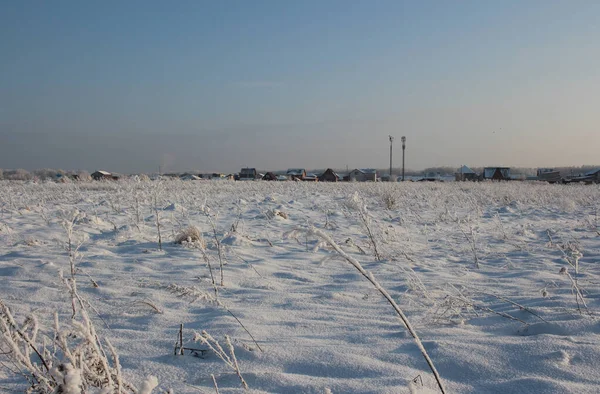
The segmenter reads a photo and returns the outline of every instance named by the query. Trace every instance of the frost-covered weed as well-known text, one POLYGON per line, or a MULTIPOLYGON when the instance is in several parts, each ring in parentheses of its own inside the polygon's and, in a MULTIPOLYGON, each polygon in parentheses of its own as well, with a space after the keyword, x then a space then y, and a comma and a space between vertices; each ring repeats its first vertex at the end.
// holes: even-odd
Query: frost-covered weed
POLYGON ((395 190, 390 188, 391 189, 387 189, 382 192, 382 201, 384 204, 385 208, 389 210, 393 210, 398 207, 398 199, 395 190))
POLYGON ((201 333, 195 333, 194 341, 199 342, 205 345, 236 373, 243 388, 247 391, 249 390, 248 384, 246 382, 241 373, 238 361, 235 352, 234 347, 229 336, 225 335, 225 340, 226 348, 224 349, 217 340, 205 331, 201 333))
POLYGON ((176 236, 173 243, 180 244, 196 245, 204 249, 206 248, 206 244, 204 240, 202 232, 195 226, 191 225, 186 228, 180 231, 176 236))
MULTIPOLYGON (((115 350, 110 343, 102 341, 85 310, 80 311, 80 318, 71 320, 71 324, 65 327, 59 324, 58 314, 55 314, 53 331, 40 326, 34 315, 27 317, 22 324, 18 324, 7 305, 0 301, 0 345, 2 356, 8 359, 28 381, 29 391, 43 394, 58 393, 80 394, 82 392, 91 392, 97 388, 103 393, 140 393, 136 387, 122 378, 120 362, 115 350), (105 351, 105 346, 109 347, 113 356, 111 361, 105 351), (48 344, 52 344, 52 351, 48 344)), ((156 378, 149 378, 150 384, 143 383, 142 389, 149 393, 155 386, 156 378)))

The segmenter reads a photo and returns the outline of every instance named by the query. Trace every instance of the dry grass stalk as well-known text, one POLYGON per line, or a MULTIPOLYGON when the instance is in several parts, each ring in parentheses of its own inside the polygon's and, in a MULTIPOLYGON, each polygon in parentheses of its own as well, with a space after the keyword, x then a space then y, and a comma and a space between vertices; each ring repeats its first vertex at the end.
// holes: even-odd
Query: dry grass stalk
POLYGON ((391 305, 413 338, 427 363, 435 378, 439 388, 443 394, 447 394, 444 387, 439 374, 416 332, 412 326, 412 325, 404 313, 396 303, 391 296, 376 280, 372 273, 366 271, 358 261, 343 251, 331 237, 321 230, 311 227, 310 232, 315 235, 323 239, 330 244, 330 246, 348 262, 356 268, 382 295, 391 305))
POLYGON ((229 336, 225 335, 225 343, 226 343, 228 352, 224 350, 217 340, 205 331, 200 334, 196 333, 194 339, 194 340, 207 346, 212 351, 227 365, 235 372, 240 380, 242 386, 247 392, 249 388, 241 373, 234 349, 229 336))
POLYGON ((582 315, 582 310, 581 306, 583 305, 588 314, 591 314, 586 303, 578 284, 577 279, 573 278, 571 274, 568 271, 567 267, 562 267, 559 273, 568 277, 571 283, 572 289, 575 296, 577 307, 578 312, 582 315))

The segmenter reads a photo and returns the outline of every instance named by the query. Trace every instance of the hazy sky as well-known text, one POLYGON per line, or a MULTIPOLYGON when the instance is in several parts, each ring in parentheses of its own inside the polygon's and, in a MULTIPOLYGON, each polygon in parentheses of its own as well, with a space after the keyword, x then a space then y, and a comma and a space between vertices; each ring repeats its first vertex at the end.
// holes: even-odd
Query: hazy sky
POLYGON ((0 2, 0 168, 105 169, 120 172, 155 171, 161 163, 166 170, 234 171, 245 165, 264 169, 389 166, 388 133, 397 136, 395 164, 400 165, 400 136, 407 135, 407 167, 415 169, 439 165, 489 165, 538 166, 600 164, 600 1, 501 0, 451 1, 299 1, 285 0, 263 1, 46 1, 8 0, 0 2))

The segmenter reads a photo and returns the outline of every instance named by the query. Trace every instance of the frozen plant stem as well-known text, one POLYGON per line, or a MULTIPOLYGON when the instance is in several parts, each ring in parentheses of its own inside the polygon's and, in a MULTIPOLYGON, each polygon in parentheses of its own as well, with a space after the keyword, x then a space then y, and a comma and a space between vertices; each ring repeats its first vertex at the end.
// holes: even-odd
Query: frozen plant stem
POLYGON ((79 216, 79 211, 73 211, 70 216, 64 218, 62 223, 67 235, 67 251, 69 256, 70 270, 71 275, 68 286, 71 294, 72 308, 72 318, 74 318, 76 313, 76 299, 78 298, 77 291, 76 277, 75 256, 77 248, 73 247, 73 234, 75 223, 79 216))
POLYGON ((562 245, 557 245, 559 249, 562 253, 566 261, 575 269, 575 273, 579 275, 579 261, 584 255, 578 250, 577 246, 569 243, 566 248, 562 245), (568 255, 565 251, 565 248, 569 252, 568 255))
POLYGON ((249 388, 240 371, 238 362, 234 352, 234 348, 228 335, 225 335, 225 340, 229 354, 225 351, 218 341, 205 331, 200 334, 196 333, 194 340, 200 342, 205 345, 221 359, 227 365, 234 370, 240 380, 242 386, 247 392, 249 388))
POLYGON ((218 287, 217 287, 213 273, 212 265, 211 265, 209 257, 205 251, 201 246, 200 249, 204 259, 208 266, 211 278, 211 282, 215 293, 215 299, 218 299, 218 287))
POLYGON ((374 250, 374 254, 377 261, 381 261, 381 256, 379 252, 375 238, 371 228, 371 221, 365 209, 361 206, 359 213, 361 220, 363 223, 367 232, 367 234, 372 245, 374 250))
POLYGON ((506 298, 506 297, 501 296, 491 293, 480 291, 478 291, 479 293, 491 296, 503 301, 504 301, 517 307, 521 310, 523 310, 527 312, 541 320, 546 323, 548 323, 548 321, 540 316, 540 315, 533 311, 529 308, 522 305, 506 298))
POLYGON ((529 324, 521 319, 520 319, 506 313, 497 311, 492 309, 485 306, 476 304, 462 297, 447 296, 451 299, 455 300, 464 305, 470 307, 474 309, 492 313, 510 320, 517 321, 525 325, 529 324))
POLYGON ((160 227, 160 222, 158 209, 157 204, 157 198, 155 194, 154 206, 155 206, 156 226, 157 226, 158 238, 159 250, 163 251, 162 250, 162 241, 160 227))
POLYGON ((577 280, 573 278, 566 268, 567 267, 563 267, 560 271, 560 273, 565 275, 570 279, 573 291, 574 292, 577 306, 577 309, 581 315, 582 313, 581 304, 589 314, 589 310, 586 303, 582 293, 578 285, 577 280))
POLYGON ((215 390, 216 394, 219 394, 219 391, 215 376, 213 375, 215 374, 211 374, 211 376, 215 390))
POLYGON ((473 255, 475 266, 475 268, 479 269, 480 268, 479 261, 477 253, 476 245, 475 236, 472 225, 469 226, 470 234, 470 238, 469 235, 460 227, 459 223, 459 228, 460 230, 463 234, 470 246, 473 255))
POLYGON ((413 338, 434 376, 440 390, 443 394, 447 393, 444 387, 438 372, 428 354, 416 332, 406 316, 390 295, 376 280, 372 273, 366 271, 358 261, 344 252, 335 242, 330 236, 321 230, 311 227, 310 232, 326 241, 333 249, 360 272, 382 295, 390 304, 398 315, 405 326, 413 338))
POLYGON ((222 252, 221 244, 217 233, 216 225, 209 214, 207 213, 206 215, 212 228, 213 232, 213 234, 218 253, 220 270, 220 286, 223 287, 224 285, 224 268, 222 252))
POLYGON ((153 199, 154 211, 156 219, 156 223, 158 235, 159 250, 163 251, 162 250, 162 244, 161 229, 159 212, 158 203, 160 195, 162 191, 162 186, 163 186, 161 181, 159 181, 155 187, 153 191, 153 199))

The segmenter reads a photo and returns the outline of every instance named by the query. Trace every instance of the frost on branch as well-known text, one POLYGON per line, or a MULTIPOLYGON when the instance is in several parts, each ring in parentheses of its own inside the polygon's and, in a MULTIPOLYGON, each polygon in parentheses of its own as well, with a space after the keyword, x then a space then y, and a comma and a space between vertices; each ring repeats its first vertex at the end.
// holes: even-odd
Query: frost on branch
POLYGON ((72 320, 69 327, 60 327, 57 313, 55 316, 53 329, 47 330, 39 326, 37 319, 33 316, 26 318, 22 324, 18 324, 9 308, 0 299, 0 351, 7 362, 17 367, 29 386, 28 392, 47 393, 79 394, 83 392, 118 393, 150 393, 158 384, 156 377, 148 377, 139 390, 132 384, 124 380, 121 375, 121 368, 116 351, 107 340, 102 341, 88 315, 85 309, 81 311, 81 320, 72 320), (109 348, 112 355, 112 360, 106 355, 105 346, 109 348))

